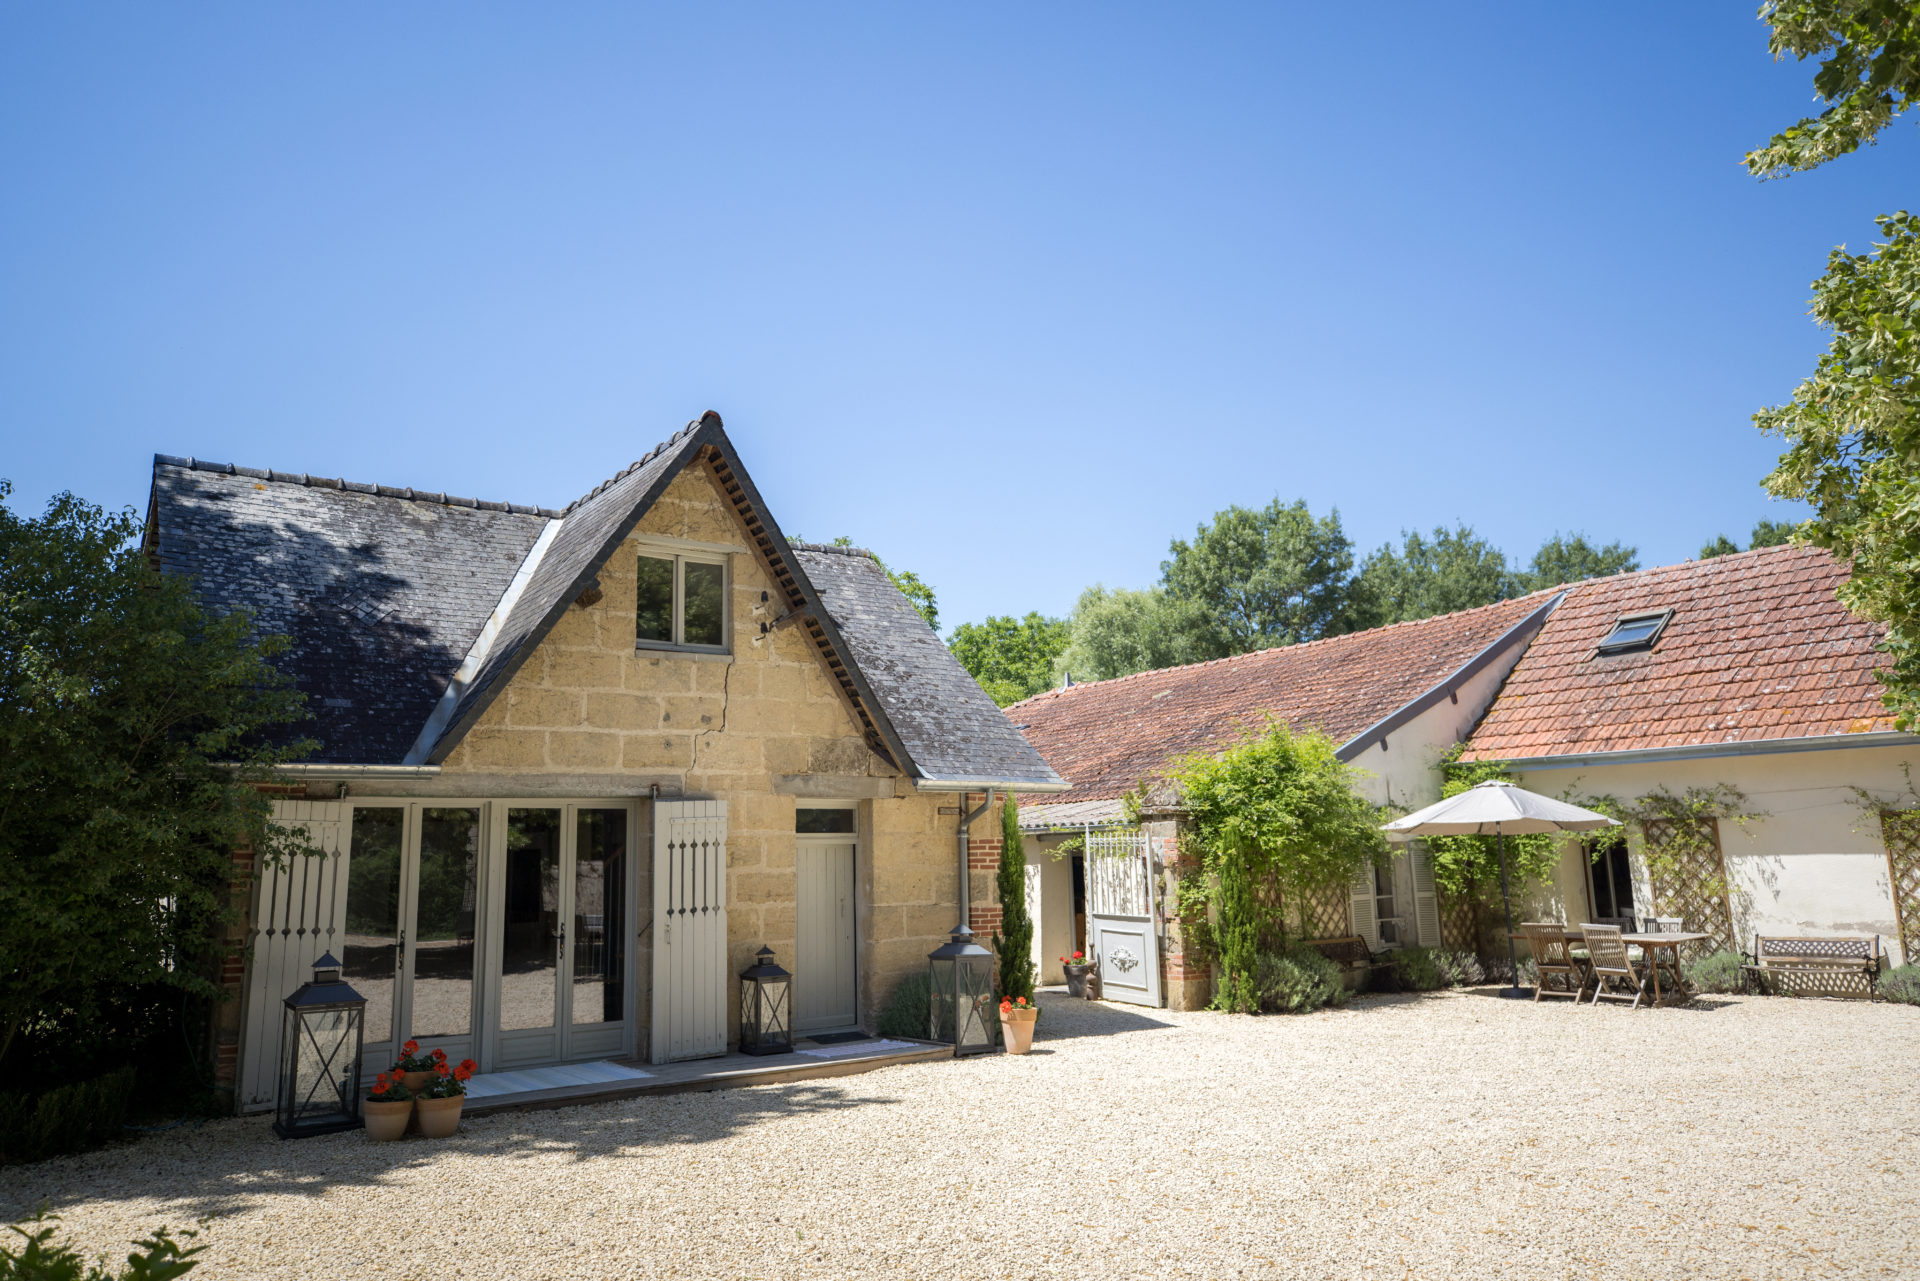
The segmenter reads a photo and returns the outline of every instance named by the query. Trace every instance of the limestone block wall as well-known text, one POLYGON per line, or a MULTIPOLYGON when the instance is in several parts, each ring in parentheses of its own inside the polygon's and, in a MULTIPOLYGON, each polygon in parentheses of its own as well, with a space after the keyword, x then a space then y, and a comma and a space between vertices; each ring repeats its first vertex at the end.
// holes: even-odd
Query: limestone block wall
MULTIPOLYGON (((630 780, 630 795, 692 796, 727 800, 730 964, 738 972, 764 942, 791 966, 795 941, 795 813, 794 776, 811 776, 860 800, 856 876, 861 1019, 868 1026, 898 979, 919 970, 955 924, 958 860, 955 796, 915 792, 907 779, 867 748, 855 717, 804 631, 787 626, 758 639, 760 626, 785 610, 780 595, 703 463, 683 471, 600 574, 600 600, 573 605, 444 764, 444 776, 499 777, 517 795, 550 779, 557 795, 592 783, 596 795, 630 780), (648 537, 729 545, 731 655, 706 655, 636 648, 637 565, 641 542, 648 537)), ((649 949, 639 939, 641 1044, 645 1044, 649 949)), ((642 921, 650 910, 650 834, 642 833, 642 921)), ((992 872, 972 877, 976 904, 993 904, 992 872)), ((975 825, 997 831, 997 811, 975 825)))

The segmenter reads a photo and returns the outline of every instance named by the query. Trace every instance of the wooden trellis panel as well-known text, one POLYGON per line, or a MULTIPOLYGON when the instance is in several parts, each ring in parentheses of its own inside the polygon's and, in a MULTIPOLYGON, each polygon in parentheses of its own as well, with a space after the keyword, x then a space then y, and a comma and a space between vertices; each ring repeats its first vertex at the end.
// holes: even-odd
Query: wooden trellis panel
MULTIPOLYGON (((1708 934, 1709 938, 1701 947, 1707 951, 1740 951, 1735 938, 1728 895, 1729 889, 1716 819, 1700 819, 1702 841, 1683 841, 1671 856, 1676 865, 1664 872, 1654 869, 1655 858, 1648 861, 1658 914, 1683 918, 1685 931, 1708 934)), ((1667 852, 1679 834, 1679 822, 1669 819, 1644 820, 1642 827, 1649 852, 1667 852)))
POLYGON ((1438 893, 1442 945, 1447 949, 1477 953, 1481 949, 1478 934, 1476 904, 1468 893, 1452 894, 1443 890, 1438 893))
POLYGON ((1899 931, 1903 962, 1910 965, 1920 963, 1920 811, 1888 811, 1881 812, 1883 836, 1888 858, 1890 881, 1899 931))
POLYGON ((1300 939, 1344 937, 1353 932, 1349 922, 1348 895, 1345 884, 1336 883, 1316 890, 1299 890, 1289 894, 1289 920, 1300 939))

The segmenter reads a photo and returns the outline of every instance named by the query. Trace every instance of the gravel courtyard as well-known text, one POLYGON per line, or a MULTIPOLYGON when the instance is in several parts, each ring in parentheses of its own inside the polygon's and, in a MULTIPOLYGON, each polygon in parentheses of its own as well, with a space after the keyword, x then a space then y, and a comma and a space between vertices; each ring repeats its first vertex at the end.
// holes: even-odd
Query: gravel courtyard
POLYGON ((204 1278, 837 1277, 1914 1277, 1920 1269, 1920 1009, 1853 1002, 1716 997, 1657 1012, 1501 1001, 1484 991, 1359 1000, 1345 1010, 1292 1018, 1159 1013, 1048 998, 1034 1055, 905 1065, 855 1077, 475 1119, 452 1141, 373 1145, 356 1133, 281 1144, 261 1120, 215 1122, 156 1135, 128 1148, 0 1171, 0 1211, 14 1216, 46 1197, 87 1250, 120 1254, 136 1233, 207 1218, 204 1278))

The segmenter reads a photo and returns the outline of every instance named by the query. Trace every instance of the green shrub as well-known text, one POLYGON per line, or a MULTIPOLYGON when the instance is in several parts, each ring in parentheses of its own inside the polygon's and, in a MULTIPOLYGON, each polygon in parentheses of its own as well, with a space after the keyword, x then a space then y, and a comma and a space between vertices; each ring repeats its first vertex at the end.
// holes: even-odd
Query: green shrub
POLYGON ((1390 962, 1397 990, 1405 992, 1420 992, 1437 990, 1447 985, 1431 949, 1420 947, 1401 948, 1390 954, 1390 962))
POLYGON ((922 970, 902 979, 886 1000, 876 1022, 876 1032, 883 1037, 927 1038, 929 1034, 931 990, 929 974, 922 970))
POLYGON ((1433 954, 1433 961, 1446 985, 1454 987, 1481 985, 1487 981, 1486 970, 1477 955, 1470 951, 1450 950, 1436 950, 1433 954))
POLYGON ((57 1087, 34 1094, 20 1093, 0 1094, 0 1164, 36 1161, 55 1155, 96 1147, 120 1135, 137 1078, 130 1065, 96 1078, 57 1087))
POLYGON ((1689 984, 1700 993, 1734 993, 1742 990, 1743 980, 1741 969, 1743 958, 1736 952, 1722 950, 1699 958, 1682 966, 1684 976, 1689 984))
POLYGON ((1878 982, 1878 992, 1884 999, 1914 1005, 1920 1005, 1920 964, 1910 964, 1888 970, 1880 976, 1878 982))
POLYGON ((1349 995, 1344 983, 1341 968, 1319 952, 1309 948, 1298 948, 1279 953, 1264 953, 1257 956, 1253 978, 1259 1011, 1269 1013, 1304 1013, 1323 1008, 1344 1005, 1349 995))
POLYGON ((187 1230, 177 1242, 163 1226, 151 1236, 134 1242, 136 1249, 127 1256, 127 1269, 110 1273, 104 1260, 88 1265, 69 1243, 54 1240, 56 1218, 43 1205, 27 1226, 10 1225, 8 1231, 20 1238, 17 1254, 8 1242, 0 1242, 0 1281, 171 1281, 199 1265, 194 1257, 207 1247, 184 1245, 197 1234, 187 1230))

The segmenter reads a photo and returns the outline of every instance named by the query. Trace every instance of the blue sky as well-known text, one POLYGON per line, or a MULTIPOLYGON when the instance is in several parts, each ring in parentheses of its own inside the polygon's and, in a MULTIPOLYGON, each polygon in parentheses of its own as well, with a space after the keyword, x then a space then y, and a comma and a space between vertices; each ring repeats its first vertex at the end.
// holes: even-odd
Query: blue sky
POLYGON ((1673 561, 1781 509, 1757 487, 1779 447, 1749 426, 1752 411, 1786 397, 1824 344, 1804 302, 1833 244, 1867 245, 1874 215, 1910 204, 1920 140, 1905 120, 1875 149, 1784 182, 1755 183, 1738 158, 1810 106, 1811 67, 1770 63, 1752 5, 1348 6, 1053 4, 1040 5, 372 6, 13 5, 0 10, 0 469, 26 512, 59 490, 142 507, 154 451, 527 502, 564 504, 708 407, 719 410, 782 526, 816 539, 845 533, 936 586, 946 627, 993 612, 1066 611, 1085 584, 1147 585, 1169 542, 1224 505, 1304 497, 1368 549, 1408 528, 1464 519, 1523 560, 1556 529, 1637 543, 1647 564, 1673 561))

